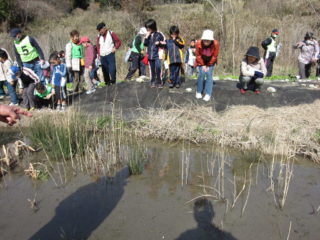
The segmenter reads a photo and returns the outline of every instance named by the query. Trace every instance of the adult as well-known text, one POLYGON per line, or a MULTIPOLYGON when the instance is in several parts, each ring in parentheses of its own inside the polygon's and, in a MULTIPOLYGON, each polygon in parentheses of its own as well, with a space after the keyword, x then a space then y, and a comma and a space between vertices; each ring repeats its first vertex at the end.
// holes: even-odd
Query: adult
POLYGON ((104 80, 107 85, 116 83, 116 64, 115 53, 117 49, 121 46, 121 41, 117 35, 113 32, 107 29, 107 28, 104 22, 102 22, 98 24, 96 28, 99 33, 96 42, 97 54, 100 59, 104 78, 104 80))
POLYGON ((300 53, 298 57, 298 59, 299 75, 300 79, 306 79, 310 77, 311 71, 311 67, 316 64, 318 55, 319 55, 319 45, 314 36, 312 32, 307 32, 305 35, 304 40, 297 43, 294 47, 296 49, 300 49, 300 53))
POLYGON ((277 36, 278 38, 279 32, 277 29, 273 29, 271 35, 271 36, 264 40, 261 44, 263 48, 265 51, 264 55, 264 59, 267 70, 267 75, 265 76, 269 77, 272 76, 273 66, 273 64, 277 55, 278 44, 276 41, 277 36))
POLYGON ((262 89, 260 89, 264 82, 263 77, 266 75, 267 71, 264 61, 260 58, 259 49, 258 47, 250 47, 247 51, 244 58, 241 63, 241 69, 240 78, 239 78, 241 86, 239 91, 243 94, 251 87, 253 91, 257 94, 259 94, 261 90, 262 89))
POLYGON ((16 106, 9 106, 1 104, 0 107, 0 121, 6 123, 11 126, 15 124, 20 119, 20 115, 24 115, 30 117, 32 117, 32 114, 16 106))
POLYGON ((44 56, 43 52, 37 41, 32 37, 23 34, 20 28, 13 28, 10 32, 10 36, 15 39, 14 40, 14 45, 13 49, 15 54, 16 60, 20 68, 26 67, 34 71, 42 82, 45 84, 45 80, 43 77, 41 66, 45 63, 44 56))

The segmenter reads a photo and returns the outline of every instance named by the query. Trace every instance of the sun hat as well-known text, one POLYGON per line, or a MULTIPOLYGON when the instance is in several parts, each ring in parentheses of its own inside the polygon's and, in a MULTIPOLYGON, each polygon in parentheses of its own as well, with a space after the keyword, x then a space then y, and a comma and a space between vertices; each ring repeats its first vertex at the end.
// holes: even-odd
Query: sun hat
POLYGON ((214 32, 211 30, 204 30, 202 35, 201 40, 208 40, 213 41, 214 39, 214 32))
POLYGON ((147 33, 147 29, 144 27, 140 28, 140 29, 138 34, 141 35, 146 35, 147 33))

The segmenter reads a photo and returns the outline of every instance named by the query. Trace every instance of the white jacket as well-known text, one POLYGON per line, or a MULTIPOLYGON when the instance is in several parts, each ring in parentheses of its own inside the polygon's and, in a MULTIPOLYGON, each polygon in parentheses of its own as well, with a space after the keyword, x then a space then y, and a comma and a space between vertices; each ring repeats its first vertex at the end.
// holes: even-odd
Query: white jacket
POLYGON ((267 74, 267 70, 264 62, 262 58, 260 58, 260 60, 253 64, 248 64, 246 58, 244 58, 241 63, 241 76, 244 76, 253 77, 255 73, 255 71, 258 71, 264 74, 265 75, 267 74))

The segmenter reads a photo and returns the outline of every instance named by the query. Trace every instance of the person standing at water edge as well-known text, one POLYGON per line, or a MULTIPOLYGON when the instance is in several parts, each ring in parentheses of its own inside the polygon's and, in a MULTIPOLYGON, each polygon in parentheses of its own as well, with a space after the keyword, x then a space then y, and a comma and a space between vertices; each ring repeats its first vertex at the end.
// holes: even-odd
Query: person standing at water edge
POLYGON ((197 41, 196 46, 196 66, 198 67, 199 71, 197 83, 197 87, 196 98, 198 99, 202 98, 202 94, 206 94, 203 98, 204 101, 209 101, 211 97, 213 88, 213 75, 214 67, 217 62, 217 58, 219 53, 219 42, 216 40, 214 40, 214 32, 211 30, 204 30, 201 39, 197 41))
POLYGON ((146 74, 146 68, 142 60, 144 56, 144 39, 147 33, 147 29, 145 27, 141 27, 137 35, 135 37, 132 43, 131 53, 130 55, 131 63, 128 74, 127 73, 126 80, 130 80, 136 71, 137 70, 139 70, 139 77, 141 76, 145 76, 146 74))
POLYGON ((40 63, 44 64, 45 61, 43 52, 41 48, 35 39, 29 36, 25 35, 23 35, 21 30, 19 28, 15 28, 10 31, 10 36, 15 39, 14 40, 14 45, 13 49, 15 54, 16 60, 17 61, 20 68, 25 67, 30 69, 34 71, 38 76, 40 80, 44 82, 44 84, 45 84, 40 63))
POLYGON ((278 38, 279 32, 277 29, 273 29, 271 35, 271 36, 264 40, 261 44, 263 48, 265 51, 264 57, 265 63, 267 70, 267 75, 265 76, 269 77, 272 76, 273 66, 273 64, 277 55, 278 44, 277 44, 276 40, 277 36, 278 38))
POLYGON ((303 41, 297 43, 294 47, 296 49, 300 49, 300 53, 298 57, 299 75, 300 79, 307 79, 310 77, 311 71, 311 67, 316 64, 318 55, 319 55, 319 45, 314 36, 312 32, 307 32, 305 36, 303 41))
POLYGON ((116 61, 115 54, 116 50, 120 48, 121 44, 121 41, 117 35, 113 32, 107 29, 105 24, 106 23, 102 22, 98 24, 96 28, 99 33, 99 35, 96 42, 97 53, 101 63, 104 79, 104 80, 107 85, 116 83, 116 61))
POLYGON ((261 89, 260 89, 264 82, 263 77, 266 75, 267 71, 263 60, 260 58, 259 49, 258 47, 250 47, 247 51, 244 59, 242 60, 241 65, 241 71, 239 81, 240 79, 241 86, 240 91, 243 95, 247 90, 249 85, 253 85, 253 90, 256 94, 260 94, 261 89))
POLYGON ((187 49, 185 58, 185 62, 187 74, 188 77, 190 77, 194 74, 195 70, 195 66, 194 68, 196 56, 195 54, 196 50, 195 45, 195 39, 192 39, 190 42, 190 47, 187 49))
POLYGON ((145 39, 144 44, 147 48, 147 52, 148 56, 149 64, 151 71, 151 86, 152 88, 156 87, 163 88, 163 83, 161 77, 161 62, 159 58, 159 49, 163 44, 164 38, 162 34, 161 33, 157 31, 157 24, 155 20, 151 19, 150 19, 145 22, 145 26, 147 30, 147 34, 145 39))
POLYGON ((177 87, 175 88, 180 88, 181 83, 180 78, 181 65, 183 62, 183 55, 182 50, 184 47, 185 43, 183 39, 179 36, 180 32, 178 27, 176 26, 171 26, 169 31, 170 33, 170 39, 166 41, 166 48, 167 62, 169 65, 170 77, 169 86, 170 88, 177 87))
POLYGON ((72 30, 70 33, 70 41, 66 46, 66 51, 65 55, 66 63, 66 67, 68 68, 68 72, 72 72, 71 73, 73 77, 73 92, 79 92, 77 91, 84 92, 83 83, 84 61, 84 48, 82 44, 80 42, 80 33, 76 30, 72 30))

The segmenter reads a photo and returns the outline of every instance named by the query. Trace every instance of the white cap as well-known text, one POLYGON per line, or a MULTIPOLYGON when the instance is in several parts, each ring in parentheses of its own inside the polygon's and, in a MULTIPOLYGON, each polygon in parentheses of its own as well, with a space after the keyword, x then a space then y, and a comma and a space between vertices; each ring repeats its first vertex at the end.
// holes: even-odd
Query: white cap
POLYGON ((141 27, 143 28, 140 28, 139 33, 139 35, 146 35, 147 33, 147 29, 145 27, 141 27))
POLYGON ((202 35, 201 40, 208 40, 213 41, 214 39, 214 32, 211 30, 204 30, 202 35))
POLYGON ((45 63, 40 63, 40 68, 42 69, 46 69, 50 67, 50 65, 48 61, 43 62, 45 63))

